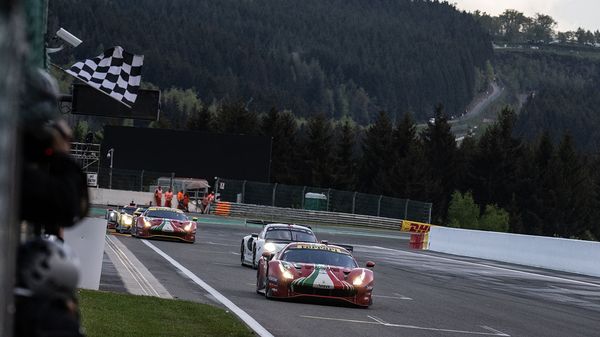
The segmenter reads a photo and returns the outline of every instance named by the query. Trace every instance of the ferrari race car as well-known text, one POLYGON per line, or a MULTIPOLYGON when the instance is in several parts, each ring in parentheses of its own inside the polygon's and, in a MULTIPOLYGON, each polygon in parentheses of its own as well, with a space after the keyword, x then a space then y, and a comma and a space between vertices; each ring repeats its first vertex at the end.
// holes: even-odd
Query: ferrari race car
POLYGON ((165 207, 149 207, 144 213, 137 217, 132 232, 132 236, 142 238, 162 238, 194 243, 196 234, 197 227, 195 219, 190 220, 181 210, 165 207))
POLYGON ((116 232, 121 233, 130 232, 133 222, 133 215, 137 207, 129 205, 131 206, 125 206, 120 210, 115 227, 116 232))
POLYGON ((256 285, 257 293, 263 292, 267 298, 319 298, 345 301, 358 306, 367 307, 372 304, 372 293, 374 282, 374 275, 372 270, 374 263, 370 261, 366 263, 366 268, 360 268, 356 261, 348 251, 342 247, 319 243, 290 243, 277 254, 273 255, 265 251, 259 261, 256 285))
POLYGON ((277 253, 286 245, 291 242, 317 242, 315 235, 309 227, 298 225, 276 223, 265 225, 260 233, 254 233, 243 238, 240 249, 242 265, 248 265, 254 268, 258 267, 258 261, 265 250, 271 253, 277 253))

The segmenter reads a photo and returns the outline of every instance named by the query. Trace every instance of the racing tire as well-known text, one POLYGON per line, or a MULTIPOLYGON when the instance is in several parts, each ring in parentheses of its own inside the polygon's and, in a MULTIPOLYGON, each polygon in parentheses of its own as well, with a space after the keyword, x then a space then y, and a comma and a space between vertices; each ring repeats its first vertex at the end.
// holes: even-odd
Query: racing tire
POLYGON ((271 299, 272 297, 272 292, 270 288, 268 286, 268 264, 266 267, 265 279, 265 283, 264 294, 266 299, 271 299))
POLYGON ((261 294, 261 291, 259 283, 259 270, 257 270, 256 277, 256 292, 257 294, 261 294))
POLYGON ((244 243, 243 239, 241 244, 240 251, 240 261, 242 266, 245 266, 244 259, 244 243))

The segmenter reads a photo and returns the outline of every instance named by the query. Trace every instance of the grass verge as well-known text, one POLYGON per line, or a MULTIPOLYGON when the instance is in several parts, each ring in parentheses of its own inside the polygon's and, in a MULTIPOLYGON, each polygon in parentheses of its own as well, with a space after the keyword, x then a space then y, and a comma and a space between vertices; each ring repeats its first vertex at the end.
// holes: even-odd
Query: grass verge
POLYGON ((107 292, 80 290, 80 307, 82 319, 82 324, 88 337, 155 337, 230 336, 255 336, 248 328, 232 314, 218 307, 181 300, 174 300, 107 292))

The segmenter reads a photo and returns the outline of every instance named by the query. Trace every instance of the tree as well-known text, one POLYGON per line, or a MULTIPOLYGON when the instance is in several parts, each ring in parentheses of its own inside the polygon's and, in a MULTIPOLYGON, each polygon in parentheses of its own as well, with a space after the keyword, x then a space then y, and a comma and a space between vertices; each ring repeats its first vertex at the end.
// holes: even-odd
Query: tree
POLYGON ((358 178, 360 190, 370 193, 378 194, 382 194, 387 183, 388 174, 392 164, 390 157, 393 141, 393 130, 392 123, 388 115, 385 111, 380 111, 376 119, 374 124, 367 129, 363 143, 363 154, 360 164, 360 173, 358 178))
POLYGON ((543 14, 537 13, 534 17, 530 26, 530 35, 533 40, 537 42, 547 42, 551 41, 553 32, 555 27, 557 23, 551 16, 543 14))
POLYGON ((211 127, 213 122, 213 118, 211 113, 208 107, 204 105, 200 107, 196 107, 193 111, 190 111, 188 115, 187 126, 188 130, 203 131, 207 132, 212 131, 211 127))
POLYGON ((505 107, 498 115, 498 120, 484 132, 479 141, 473 164, 475 175, 474 197, 479 203, 484 205, 491 204, 497 204, 504 208, 511 202, 518 162, 516 159, 520 158, 521 142, 513 136, 514 124, 516 120, 516 114, 512 109, 505 107))
POLYGON ((263 135, 272 137, 271 181, 280 183, 297 184, 299 179, 298 174, 299 171, 297 163, 299 160, 297 140, 298 127, 296 119, 292 113, 288 111, 279 112, 274 107, 267 116, 263 117, 261 127, 263 135))
POLYGON ((423 168, 425 165, 421 144, 417 135, 416 125, 411 113, 406 113, 393 130, 393 145, 390 157, 393 163, 390 174, 387 194, 394 195, 402 198, 419 199, 427 197, 423 192, 424 186, 427 180, 423 168))
POLYGON ((307 184, 320 187, 328 187, 332 185, 333 181, 333 159, 332 152, 333 148, 332 137, 331 122, 326 118, 324 114, 318 114, 308 120, 306 138, 302 147, 303 155, 303 163, 307 166, 308 179, 307 184))
POLYGON ((421 134, 421 136, 426 164, 424 168, 428 174, 428 180, 426 188, 429 194, 429 198, 434 204, 431 218, 438 222, 443 222, 451 194, 455 188, 457 173, 457 150, 455 137, 452 133, 442 105, 438 105, 435 110, 434 122, 428 123, 427 127, 421 134))
POLYGON ((479 229, 481 230, 501 232, 507 232, 509 228, 509 213, 496 205, 487 205, 479 221, 479 229))
POLYGON ((467 192, 462 194, 457 190, 452 193, 452 194, 448 209, 448 213, 446 222, 447 226, 451 227, 473 229, 479 229, 479 217, 480 211, 473 198, 471 192, 467 192))
POLYGON ((85 121, 78 121, 76 125, 73 129, 73 141, 78 142, 84 142, 84 140, 89 131, 89 126, 87 122, 85 121))
POLYGON ((245 102, 241 100, 237 100, 235 101, 226 101, 218 108, 214 126, 217 132, 227 134, 243 134, 250 135, 257 134, 258 126, 258 118, 256 113, 248 110, 245 102))
POLYGON ((356 149, 356 128, 351 119, 347 118, 341 121, 336 128, 337 136, 337 140, 335 144, 335 149, 334 168, 333 172, 334 178, 334 187, 346 190, 354 190, 356 185, 357 164, 355 155, 356 149))
POLYGON ((498 18, 500 23, 501 29, 507 41, 512 42, 519 42, 519 38, 521 34, 523 28, 527 23, 529 19, 525 17, 523 13, 516 10, 510 9, 506 9, 498 18))

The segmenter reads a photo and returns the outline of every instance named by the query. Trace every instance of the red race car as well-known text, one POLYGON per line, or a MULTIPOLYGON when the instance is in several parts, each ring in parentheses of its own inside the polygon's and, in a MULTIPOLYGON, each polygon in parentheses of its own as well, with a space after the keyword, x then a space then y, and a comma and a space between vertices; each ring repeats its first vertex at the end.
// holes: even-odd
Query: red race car
POLYGON ((161 238, 172 239, 191 243, 195 242, 196 231, 197 227, 195 218, 191 220, 186 216, 182 210, 165 207, 149 207, 146 211, 136 218, 136 222, 132 231, 132 236, 142 238, 161 238))
POLYGON ((263 292, 267 298, 282 298, 313 297, 346 301, 358 306, 367 307, 372 304, 372 293, 374 282, 373 268, 375 264, 370 261, 366 263, 366 268, 360 268, 348 250, 341 247, 324 243, 301 243, 295 242, 287 245, 278 253, 274 255, 265 251, 259 261, 256 288, 257 293, 263 292))

